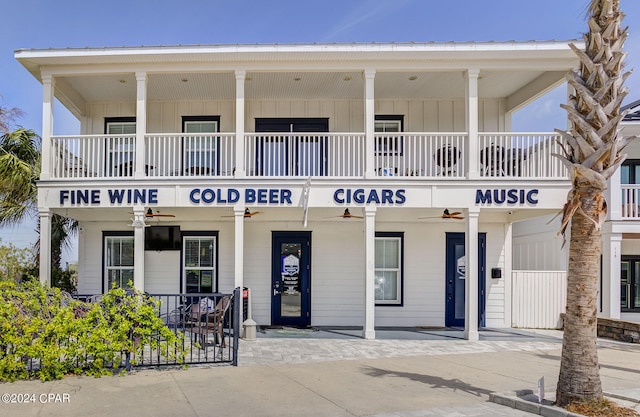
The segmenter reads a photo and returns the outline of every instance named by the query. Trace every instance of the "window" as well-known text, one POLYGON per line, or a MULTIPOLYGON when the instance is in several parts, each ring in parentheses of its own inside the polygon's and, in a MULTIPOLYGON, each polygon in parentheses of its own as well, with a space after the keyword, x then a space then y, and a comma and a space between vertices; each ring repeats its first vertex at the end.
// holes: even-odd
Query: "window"
POLYGON ((375 137, 375 144, 376 154, 381 155, 402 155, 402 137, 398 135, 383 136, 379 133, 398 133, 403 131, 403 122, 404 116, 400 115, 376 115, 375 118, 374 130, 376 134, 375 137))
POLYGON ((217 246, 217 233, 210 233, 206 235, 190 236, 183 236, 183 259, 185 283, 185 292, 190 293, 211 293, 217 291, 217 246))
POLYGON ((108 166, 107 170, 109 176, 133 176, 133 164, 135 160, 135 145, 136 123, 135 117, 118 117, 114 118, 105 118, 105 134, 117 136, 107 139, 108 161, 108 166))
POLYGON ((623 256, 621 264, 621 311, 640 311, 640 257, 633 257, 623 256))
POLYGON ((402 305, 403 258, 403 243, 404 233, 377 232, 375 240, 375 295, 376 305, 402 305))
POLYGON ((105 234, 104 239, 105 273, 106 289, 107 291, 114 286, 124 288, 130 288, 129 282, 133 282, 134 276, 134 238, 132 234, 122 235, 109 235, 105 234))
POLYGON ((185 136, 184 141, 184 154, 183 156, 184 166, 187 173, 197 175, 207 175, 218 171, 217 168, 219 164, 218 160, 219 156, 217 150, 219 146, 217 137, 212 135, 206 135, 206 133, 214 133, 219 131, 220 116, 183 116, 182 121, 184 133, 193 133, 193 136, 185 136))

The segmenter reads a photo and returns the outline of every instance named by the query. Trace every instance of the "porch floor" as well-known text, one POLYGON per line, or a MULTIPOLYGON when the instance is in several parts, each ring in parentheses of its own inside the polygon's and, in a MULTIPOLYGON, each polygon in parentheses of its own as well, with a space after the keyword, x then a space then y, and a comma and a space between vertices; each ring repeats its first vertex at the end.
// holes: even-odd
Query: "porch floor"
MULTIPOLYGON (((464 339, 462 329, 448 328, 425 329, 419 328, 377 328, 375 340, 361 339, 361 328, 327 327, 317 327, 308 329, 259 327, 256 341, 239 340, 238 366, 255 365, 298 364, 342 360, 353 360, 419 356, 446 355, 511 351, 527 352, 556 350, 562 347, 562 331, 555 330, 480 329, 480 341, 469 341, 464 339)), ((599 340, 599 344, 620 343, 603 340, 599 340)))
MULTIPOLYGON (((259 326, 257 332, 257 338, 330 339, 362 339, 362 331, 361 327, 315 326, 308 328, 301 328, 282 326, 259 326)), ((464 340, 464 329, 454 327, 376 327, 375 332, 376 340, 464 340)), ((480 341, 519 341, 532 340, 562 341, 562 331, 558 330, 545 329, 479 328, 480 341)))

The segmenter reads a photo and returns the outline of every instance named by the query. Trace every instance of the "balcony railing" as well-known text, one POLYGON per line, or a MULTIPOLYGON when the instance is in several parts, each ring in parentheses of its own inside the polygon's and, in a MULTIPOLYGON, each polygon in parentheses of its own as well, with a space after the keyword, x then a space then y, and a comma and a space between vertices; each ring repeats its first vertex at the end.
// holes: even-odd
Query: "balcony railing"
POLYGON ((196 177, 209 176, 224 177, 233 175, 235 162, 235 134, 231 133, 201 134, 193 134, 153 134, 145 136, 146 144, 146 153, 147 175, 151 177, 196 177))
POLYGON ((622 198, 622 219, 640 219, 640 184, 621 184, 622 198))
POLYGON ((376 133, 374 149, 375 155, 375 171, 378 176, 403 177, 430 177, 465 178, 465 162, 467 135, 463 133, 438 133, 434 134, 420 133, 376 133))
MULTIPOLYGON (((363 178, 365 174, 366 142, 364 133, 297 133, 248 133, 244 135, 244 153, 241 160, 246 176, 257 178, 304 178, 311 177, 334 178, 363 178)), ((469 136, 465 133, 403 133, 375 133, 373 148, 373 170, 376 176, 390 179, 415 177, 427 179, 465 179, 469 165, 469 136)), ((235 133, 195 134, 145 134, 145 167, 139 170, 145 178, 198 177, 234 177, 236 169, 236 150, 237 142, 235 133)), ((553 154, 561 153, 560 136, 555 134, 513 133, 481 133, 478 137, 478 153, 474 156, 481 178, 567 179, 566 169, 553 154)), ((53 136, 50 159, 52 179, 119 179, 134 178, 136 170, 136 135, 86 135, 82 136, 53 136)))
POLYGON ((355 177, 362 177, 364 173, 364 149, 365 143, 363 134, 352 133, 252 133, 245 135, 245 165, 248 176, 263 177, 332 177, 336 178, 355 177))
POLYGON ((478 164, 481 177, 490 178, 517 177, 522 178, 566 178, 568 174, 566 169, 559 158, 552 156, 556 154, 562 154, 561 141, 561 136, 557 134, 523 133, 479 133, 479 142, 478 164))

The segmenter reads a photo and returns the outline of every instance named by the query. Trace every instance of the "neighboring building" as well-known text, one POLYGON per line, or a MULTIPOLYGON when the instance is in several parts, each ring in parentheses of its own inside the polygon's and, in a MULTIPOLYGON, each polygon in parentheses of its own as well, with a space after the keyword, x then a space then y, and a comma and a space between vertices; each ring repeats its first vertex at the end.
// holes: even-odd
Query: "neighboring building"
POLYGON ((511 115, 516 111, 563 82, 566 72, 579 64, 567 42, 261 45, 232 45, 19 50, 14 55, 43 85, 43 162, 38 194, 42 237, 41 280, 49 282, 49 241, 51 212, 79 220, 78 292, 100 294, 112 285, 126 285, 129 280, 149 293, 226 292, 244 286, 251 288, 253 319, 260 325, 363 326, 363 337, 375 338, 375 326, 465 326, 465 337, 476 339, 478 326, 509 327, 512 323, 512 222, 558 212, 570 187, 564 167, 552 154, 558 152, 560 136, 553 133, 511 133, 511 115), (81 121, 81 135, 52 135, 54 96, 81 121))
MULTIPOLYGON (((634 140, 621 152, 627 155, 627 159, 610 180, 607 192, 608 216, 602 230, 602 253, 601 288, 599 300, 599 314, 604 317, 619 318, 640 322, 640 141, 634 140)), ((514 224, 514 269, 552 272, 566 272, 568 262, 568 236, 566 246, 562 246, 562 238, 557 236, 560 225, 559 218, 552 222, 554 216, 546 216, 514 224)), ((629 111, 620 125, 620 136, 640 136, 640 100, 623 107, 622 111, 629 111)), ((540 288, 539 297, 544 298, 553 298, 558 286, 550 286, 546 289, 540 288)))
MULTIPOLYGON (((640 142, 636 139, 622 151, 628 156, 626 160, 609 182, 608 206, 609 210, 608 218, 603 229, 602 297, 601 304, 602 315, 606 317, 619 318, 636 321, 640 321, 640 142)), ((629 111, 621 124, 621 136, 640 136, 640 100, 623 107, 623 110, 629 111)))

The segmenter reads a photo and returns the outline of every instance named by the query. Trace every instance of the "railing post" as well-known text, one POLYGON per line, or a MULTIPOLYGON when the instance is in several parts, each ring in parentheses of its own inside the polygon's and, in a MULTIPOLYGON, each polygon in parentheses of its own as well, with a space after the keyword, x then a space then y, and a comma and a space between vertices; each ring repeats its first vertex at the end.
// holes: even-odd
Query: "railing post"
POLYGON ((145 136, 147 128, 147 122, 146 117, 147 113, 146 109, 147 91, 147 74, 144 72, 136 72, 137 92, 136 115, 136 131, 135 154, 135 169, 134 178, 143 178, 146 176, 145 157, 145 136))

